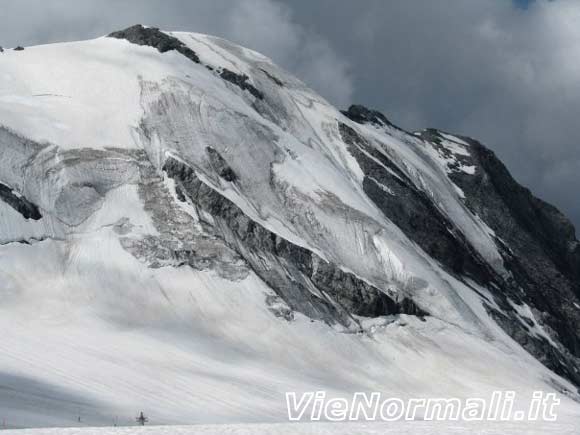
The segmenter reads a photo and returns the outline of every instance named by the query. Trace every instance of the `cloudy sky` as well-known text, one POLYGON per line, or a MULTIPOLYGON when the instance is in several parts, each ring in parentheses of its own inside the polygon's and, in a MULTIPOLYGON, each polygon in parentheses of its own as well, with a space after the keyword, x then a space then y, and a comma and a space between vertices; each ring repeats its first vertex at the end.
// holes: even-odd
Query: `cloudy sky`
POLYGON ((359 103, 381 110, 394 122, 410 130, 433 127, 478 138, 496 151, 519 181, 532 189, 536 194, 561 208, 580 227, 580 28, 580 0, 574 0, 277 0, 2 0, 0 7, 0 45, 7 47, 92 38, 139 22, 171 30, 187 30, 219 35, 262 52, 287 69, 293 72, 339 107, 359 103))

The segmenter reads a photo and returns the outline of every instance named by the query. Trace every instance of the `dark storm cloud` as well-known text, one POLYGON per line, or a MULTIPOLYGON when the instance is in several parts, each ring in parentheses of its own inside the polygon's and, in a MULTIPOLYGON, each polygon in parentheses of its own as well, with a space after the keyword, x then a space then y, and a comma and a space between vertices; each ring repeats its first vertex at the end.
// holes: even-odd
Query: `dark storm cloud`
POLYGON ((294 0, 297 20, 307 27, 316 27, 351 64, 355 98, 360 102, 382 109, 393 121, 411 129, 431 126, 475 137, 485 142, 501 156, 517 179, 532 188, 534 192, 563 209, 580 227, 580 142, 577 127, 580 110, 580 2, 575 0, 537 1, 529 3, 525 8, 505 0, 468 1, 460 0, 421 1, 417 0, 348 2, 338 9, 331 0, 312 2, 294 0))
POLYGON ((337 105, 342 106, 355 101, 382 110, 395 122, 411 130, 431 126, 479 138, 498 153, 518 180, 531 187, 534 192, 563 209, 580 227, 580 143, 576 129, 580 112, 580 2, 573 0, 537 0, 522 7, 527 2, 502 0, 471 1, 459 0, 367 0, 363 1, 311 0, 185 1, 93 0, 8 0, 0 4, 0 45, 34 44, 94 37, 139 22, 177 30, 189 30, 219 35, 263 52, 297 75, 337 105))

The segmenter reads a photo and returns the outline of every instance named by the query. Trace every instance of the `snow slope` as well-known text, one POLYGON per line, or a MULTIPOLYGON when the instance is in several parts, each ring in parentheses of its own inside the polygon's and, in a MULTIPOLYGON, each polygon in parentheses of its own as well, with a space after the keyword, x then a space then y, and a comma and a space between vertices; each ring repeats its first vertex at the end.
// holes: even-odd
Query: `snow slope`
MULTIPOLYGON (((324 390, 337 397, 359 391, 378 391, 401 398, 487 396, 494 390, 513 390, 527 397, 536 389, 560 392, 565 426, 580 415, 574 384, 550 371, 512 339, 489 314, 488 305, 502 312, 492 293, 497 288, 449 270, 404 231, 370 197, 364 186, 368 177, 343 135, 342 124, 365 139, 363 154, 386 173, 405 181, 414 193, 429 200, 441 218, 449 222, 497 281, 511 277, 493 231, 466 205, 460 188, 448 176, 456 170, 470 177, 477 169, 461 160, 470 156, 467 142, 447 135, 440 148, 388 125, 356 123, 262 55, 215 37, 171 31, 165 34, 197 54, 197 63, 175 50, 163 51, 109 36, 88 41, 34 47, 0 53, 0 181, 40 210, 41 219, 28 219, 6 201, 0 201, 0 341, 0 416, 10 427, 72 426, 80 417, 85 424, 129 423, 137 411, 144 410, 161 424, 283 422, 286 418, 284 392, 324 390)), ((550 335, 535 321, 534 336, 550 335)), ((391 187, 382 185, 384 195, 393 195, 391 187)))
POLYGON ((550 433, 562 435, 576 435, 578 426, 573 424, 549 423, 532 424, 490 422, 478 424, 442 422, 431 423, 417 422, 367 423, 326 424, 322 423, 312 424, 270 424, 228 425, 185 426, 114 428, 49 429, 5 431, 5 435, 199 435, 284 435, 288 434, 297 435, 307 434, 326 435, 350 435, 354 433, 362 435, 380 435, 451 434, 476 433, 480 435, 544 435, 550 433))

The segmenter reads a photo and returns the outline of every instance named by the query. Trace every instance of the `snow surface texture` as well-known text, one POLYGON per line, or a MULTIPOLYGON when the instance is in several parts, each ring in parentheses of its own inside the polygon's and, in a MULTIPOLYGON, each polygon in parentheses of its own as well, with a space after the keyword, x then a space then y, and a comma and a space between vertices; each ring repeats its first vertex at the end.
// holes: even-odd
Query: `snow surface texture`
POLYGON ((491 422, 472 424, 467 423, 431 422, 417 422, 396 422, 379 424, 373 423, 363 424, 357 423, 335 424, 322 423, 314 424, 258 424, 236 425, 178 426, 156 427, 124 428, 44 429, 9 431, 2 432, 8 435, 315 435, 417 435, 439 435, 444 434, 449 435, 470 433, 481 435, 544 435, 548 434, 569 435, 577 435, 577 426, 569 424, 551 423, 539 423, 533 424, 491 422))
MULTIPOLYGON (((140 409, 160 424, 282 422, 286 419, 284 392, 325 390, 338 397, 360 391, 379 391, 390 397, 488 397, 493 390, 513 390, 528 398, 536 389, 561 392, 563 424, 580 421, 574 385, 550 371, 512 340, 487 312, 494 303, 488 287, 450 272, 412 240, 364 192, 366 175, 341 134, 339 122, 364 137, 369 147, 360 151, 388 172, 404 178, 431 201, 497 277, 510 277, 492 229, 466 207, 462 191, 448 174, 474 175, 476 168, 467 163, 469 144, 448 134, 435 148, 420 138, 386 126, 357 124, 262 55, 214 37, 188 33, 167 33, 198 54, 199 64, 173 50, 166 52, 114 38, 34 47, 0 53, 0 182, 40 209, 41 219, 27 219, 7 202, 0 201, 0 415, 9 427, 54 426, 94 425, 129 424, 140 409), (355 284, 363 296, 357 299, 322 281, 355 284), (240 236, 256 234, 256 226, 275 246, 240 236), (281 252, 285 249, 307 259, 307 264, 295 264, 281 252), (391 159, 395 168, 387 167, 372 152, 391 159), (373 312, 374 321, 359 315, 373 312), (388 298, 394 307, 383 308, 388 298)), ((168 433, 250 433, 243 427, 208 429, 168 433)), ((293 426, 264 426, 255 433, 296 433, 293 426)), ((533 321, 533 336, 551 338, 539 322, 533 321)), ((391 187, 382 184, 384 195, 393 195, 391 187)), ((517 308, 522 316, 532 311, 517 308)))

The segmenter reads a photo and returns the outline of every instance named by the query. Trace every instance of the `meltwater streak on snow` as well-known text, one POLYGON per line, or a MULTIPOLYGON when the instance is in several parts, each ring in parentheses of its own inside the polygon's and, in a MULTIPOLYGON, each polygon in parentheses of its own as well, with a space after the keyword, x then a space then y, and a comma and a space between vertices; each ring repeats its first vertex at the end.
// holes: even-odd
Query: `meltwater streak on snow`
MULTIPOLYGON (((337 118, 376 141, 414 182, 428 193, 487 260, 501 272, 502 265, 488 228, 464 208, 440 160, 422 150, 422 141, 407 144, 395 134, 352 123, 301 82, 273 65, 267 58, 218 38, 178 32, 172 33, 200 55, 200 65, 175 52, 159 53, 156 49, 110 38, 38 47, 0 54, 0 124, 0 144, 3 152, 0 179, 41 207, 43 219, 31 222, 0 201, 0 331, 0 379, 15 379, 16 390, 0 389, 0 415, 9 426, 76 425, 79 414, 84 424, 130 424, 134 415, 142 409, 159 423, 282 422, 286 419, 284 392, 325 390, 335 397, 361 391, 379 391, 390 397, 486 397, 495 389, 511 389, 528 398, 535 389, 553 390, 553 382, 570 391, 575 387, 555 376, 511 340, 487 314, 475 290, 485 295, 487 290, 451 277, 383 216, 362 190, 363 172, 339 136, 337 118), (186 218, 150 208, 141 191, 154 193, 153 200, 167 199, 152 180, 143 179, 146 165, 136 153, 143 150, 158 173, 169 156, 192 167, 201 181, 233 202, 247 216, 280 237, 317 253, 364 280, 403 296, 409 294, 432 314, 423 321, 413 315, 388 316, 365 333, 347 334, 297 313, 293 322, 274 316, 267 302, 275 292, 250 269, 245 276, 229 280, 211 268, 199 270, 177 262, 153 268, 125 250, 123 242, 164 237, 165 224, 202 231, 212 217, 201 219, 191 205, 178 204, 186 218), (219 67, 244 75, 266 95, 263 102, 218 76, 219 67), (234 184, 220 177, 208 155, 207 146, 215 150, 239 178, 234 184)), ((563 427, 578 417, 578 404, 562 396, 563 427)), ((297 433, 294 425, 250 427, 251 433, 297 433)), ((210 433, 248 433, 245 426, 199 428, 210 433)), ((306 433, 342 430, 341 426, 303 426, 306 433)), ((174 183, 160 179, 174 203, 178 198, 174 183)), ((368 433, 384 433, 385 426, 368 427, 368 433)))

